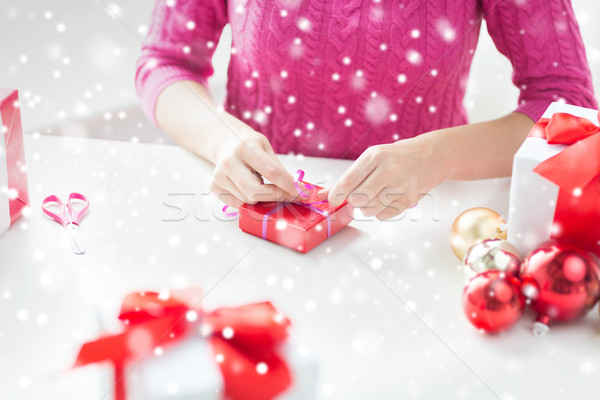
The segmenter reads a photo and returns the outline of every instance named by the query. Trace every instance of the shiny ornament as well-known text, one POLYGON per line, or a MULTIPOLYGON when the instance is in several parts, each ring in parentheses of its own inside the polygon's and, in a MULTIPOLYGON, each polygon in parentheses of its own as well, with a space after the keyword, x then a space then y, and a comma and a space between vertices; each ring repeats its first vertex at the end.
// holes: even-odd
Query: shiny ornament
POLYGON ((498 270, 491 270, 479 274, 470 280, 463 292, 463 311, 473 326, 488 333, 496 333, 508 329, 514 325, 522 315, 524 310, 525 300, 521 290, 521 284, 518 278, 498 270))
POLYGON ((490 209, 481 207, 477 207, 465 211, 456 218, 452 225, 450 235, 450 243, 453 251, 457 258, 462 261, 465 253, 472 245, 479 241, 487 238, 496 233, 498 229, 501 225, 506 223, 504 219, 496 212, 490 209))
POLYGON ((491 270, 499 270, 512 275, 518 275, 521 264, 521 257, 519 251, 508 241, 501 239, 486 239, 471 246, 465 255, 463 263, 467 276, 472 277, 479 273, 491 270))
POLYGON ((538 314, 537 320, 534 324, 533 334, 537 336, 545 334, 549 329, 550 321, 561 322, 568 321, 582 317, 593 307, 600 297, 600 267, 597 257, 592 253, 577 246, 554 240, 550 240, 537 247, 523 262, 521 270, 521 277, 523 284, 523 292, 531 301, 531 306, 538 314))

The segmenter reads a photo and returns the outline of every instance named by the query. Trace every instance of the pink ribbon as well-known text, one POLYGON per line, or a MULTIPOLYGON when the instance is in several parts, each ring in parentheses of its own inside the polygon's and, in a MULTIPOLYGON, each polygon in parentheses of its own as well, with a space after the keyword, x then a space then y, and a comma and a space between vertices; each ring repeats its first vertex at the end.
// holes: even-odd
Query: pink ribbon
MULTIPOLYGON (((305 194, 304 190, 300 187, 300 183, 303 179, 305 174, 303 170, 299 169, 296 173, 294 181, 295 188, 299 195, 307 199, 310 195, 310 191, 311 193, 315 186, 307 183, 304 183, 305 188, 309 190, 309 194, 305 194)), ((311 203, 309 204, 313 204, 315 203, 311 203)), ((319 202, 322 203, 324 202, 319 202)))
MULTIPOLYGON (((262 238, 266 240, 267 230, 267 225, 269 217, 288 204, 296 205, 304 207, 325 217, 327 226, 327 237, 331 237, 331 225, 329 213, 314 206, 316 204, 323 204, 329 202, 326 200, 313 202, 287 202, 281 203, 263 216, 262 231, 262 238)), ((314 185, 303 182, 304 187, 309 190, 308 194, 300 187, 300 183, 304 177, 305 174, 303 170, 299 169, 295 174, 294 183, 296 189, 299 195, 304 198, 309 198, 311 192, 317 187, 314 185)), ((239 216, 239 212, 235 211, 227 211, 230 206, 226 205, 221 209, 225 216, 230 217, 234 217, 239 216)))
POLYGON ((233 211, 229 212, 226 210, 230 207, 227 205, 225 205, 222 209, 222 211, 226 217, 236 217, 240 214, 239 213, 238 211, 233 211))
POLYGON ((267 228, 267 224, 269 216, 276 212, 280 209, 286 204, 282 203, 267 213, 263 216, 262 231, 262 238, 266 240, 267 228))

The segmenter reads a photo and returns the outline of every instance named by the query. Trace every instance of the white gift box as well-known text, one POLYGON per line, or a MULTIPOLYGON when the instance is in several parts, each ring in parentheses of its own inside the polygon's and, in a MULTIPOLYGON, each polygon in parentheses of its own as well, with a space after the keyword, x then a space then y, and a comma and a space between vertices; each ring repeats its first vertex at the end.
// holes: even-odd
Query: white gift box
MULTIPOLYGON (((149 354, 140 362, 134 365, 125 365, 125 384, 127 400, 222 400, 223 379, 209 341, 198 332, 195 336, 187 338, 182 342, 170 345, 161 351, 149 354)), ((297 345, 297 339, 292 336, 280 348, 280 353, 284 358, 292 376, 292 385, 276 399, 278 400, 303 400, 316 398, 318 367, 316 359, 297 345)), ((115 314, 104 310, 100 316, 101 324, 110 331, 117 333, 119 324, 115 314)), ((112 385, 106 389, 111 391, 112 385)), ((106 368, 111 368, 107 363, 106 368)))
MULTIPOLYGON (((151 355, 131 371, 126 377, 127 400, 221 400, 223 381, 209 343, 206 339, 199 337, 197 339, 191 338, 184 343, 177 344, 165 349, 161 356, 151 355)), ((282 347, 282 353, 292 373, 293 386, 276 399, 283 400, 303 400, 316 398, 317 370, 317 365, 313 357, 299 355, 293 344, 282 347)))
MULTIPOLYGON (((560 187, 533 171, 540 163, 558 154, 568 146, 560 144, 548 144, 545 139, 536 137, 528 137, 514 156, 510 192, 508 228, 508 240, 517 247, 524 257, 541 243, 551 238, 559 191, 560 187)), ((556 113, 566 113, 587 119, 598 125, 598 111, 594 110, 555 102, 551 104, 541 118, 550 118, 556 113)), ((599 157, 598 153, 591 156, 599 157)))

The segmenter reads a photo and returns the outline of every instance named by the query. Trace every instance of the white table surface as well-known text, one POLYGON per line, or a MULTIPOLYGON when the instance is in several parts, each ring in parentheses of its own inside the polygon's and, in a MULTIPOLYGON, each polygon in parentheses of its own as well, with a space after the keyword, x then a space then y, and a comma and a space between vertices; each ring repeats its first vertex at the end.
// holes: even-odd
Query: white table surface
MULTIPOLYGON (((219 204, 206 194, 212 167, 179 147, 36 135, 25 139, 31 200, 31 212, 0 237, 0 399, 100 399, 105 392, 98 377, 102 367, 88 367, 69 372, 80 343, 98 336, 97 308, 116 309, 124 294, 136 290, 167 289, 199 285, 209 291, 203 304, 208 308, 268 299, 292 319, 299 344, 321 361, 318 399, 556 399, 584 399, 598 396, 600 371, 600 326, 597 307, 580 322, 554 327, 544 339, 529 334, 533 316, 528 314, 510 331, 493 337, 479 332, 468 323, 461 310, 462 277, 449 247, 448 232, 453 219, 466 208, 484 205, 507 215, 509 179, 444 183, 422 204, 399 220, 381 222, 360 218, 308 254, 301 254, 239 231, 236 222, 219 219, 219 204), (40 201, 50 193, 65 197, 72 191, 84 192, 91 201, 90 212, 81 225, 88 252, 82 256, 73 255, 64 229, 41 214, 40 201), (183 211, 168 207, 164 204, 179 205, 183 211)), ((303 167, 307 180, 331 185, 350 163, 346 161, 282 156, 282 161, 291 172, 303 167)))

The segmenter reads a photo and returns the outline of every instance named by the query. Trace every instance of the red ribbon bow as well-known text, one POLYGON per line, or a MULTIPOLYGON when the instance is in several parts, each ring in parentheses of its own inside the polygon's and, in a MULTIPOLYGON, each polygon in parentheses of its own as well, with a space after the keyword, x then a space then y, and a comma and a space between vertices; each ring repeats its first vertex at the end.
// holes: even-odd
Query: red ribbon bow
MULTIPOLYGON (((550 119, 544 118, 540 120, 530 134, 530 136, 545 138, 549 144, 563 144, 571 145, 558 154, 539 164, 534 170, 537 173, 556 184, 561 188, 571 191, 584 188, 600 175, 600 128, 587 119, 578 117, 565 113, 556 113, 550 119)), ((600 112, 598 118, 600 119, 600 112)))
MULTIPOLYGON (((554 183, 560 188, 556 209, 552 237, 558 239, 567 239, 578 243, 600 255, 600 128, 587 119, 578 117, 565 113, 556 113, 550 119, 542 118, 534 127, 529 136, 546 139, 549 144, 564 144, 569 146, 556 155, 540 163, 533 171, 554 183)), ((597 118, 600 120, 600 111, 597 118)))
POLYGON ((233 400, 264 400, 273 398, 291 385, 291 374, 284 360, 277 352, 276 346, 287 338, 290 321, 276 310, 270 302, 257 303, 231 308, 220 308, 211 312, 206 312, 193 306, 201 297, 198 289, 173 293, 169 296, 162 296, 152 291, 128 294, 123 302, 119 318, 124 324, 124 332, 108 336, 83 344, 74 367, 105 361, 113 362, 115 370, 115 400, 126 400, 125 378, 127 373, 125 364, 141 360, 159 346, 163 347, 181 340, 200 330, 206 331, 224 381, 223 398, 233 400), (188 301, 194 297, 197 301, 188 301))

